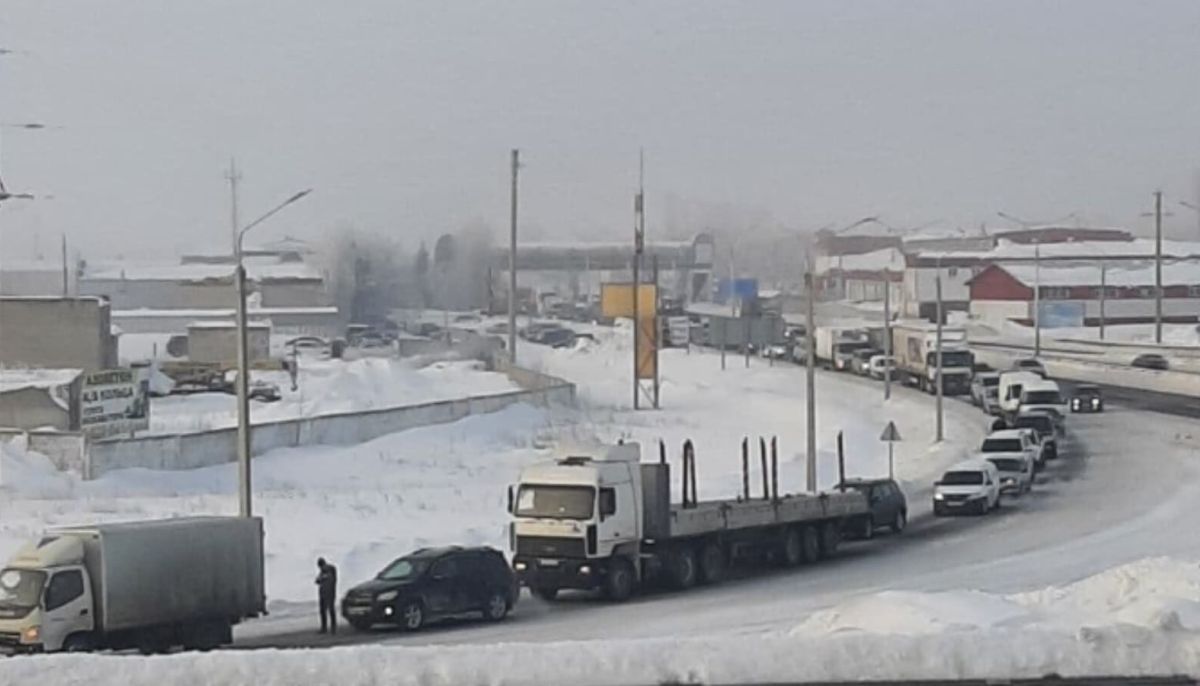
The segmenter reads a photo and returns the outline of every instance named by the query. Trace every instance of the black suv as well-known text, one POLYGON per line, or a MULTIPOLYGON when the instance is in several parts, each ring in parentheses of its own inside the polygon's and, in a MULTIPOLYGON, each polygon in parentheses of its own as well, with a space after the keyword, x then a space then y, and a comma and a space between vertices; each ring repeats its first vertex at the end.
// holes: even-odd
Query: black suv
POLYGON ((903 532, 907 521, 907 504, 905 496, 897 483, 891 479, 854 479, 845 481, 845 486, 864 493, 868 501, 869 517, 864 517, 857 533, 864 538, 871 538, 878 527, 888 527, 895 533, 903 532))
POLYGON ((1070 410, 1073 412, 1103 412, 1104 408, 1103 396, 1101 390, 1098 386, 1082 384, 1075 386, 1074 393, 1070 401, 1070 410))
POLYGON ((493 621, 503 620, 518 599, 516 580, 503 555, 497 550, 487 547, 453 547, 420 549, 389 564, 374 579, 351 588, 342 601, 342 614, 355 629, 366 630, 376 624, 393 624, 413 632, 432 620, 475 613, 493 621))

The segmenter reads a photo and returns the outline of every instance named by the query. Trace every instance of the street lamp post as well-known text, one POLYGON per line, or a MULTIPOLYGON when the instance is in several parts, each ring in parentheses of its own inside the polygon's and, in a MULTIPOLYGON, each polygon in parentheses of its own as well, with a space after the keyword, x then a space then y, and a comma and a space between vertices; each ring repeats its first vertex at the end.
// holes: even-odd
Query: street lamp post
POLYGON ((237 433, 239 488, 239 514, 243 517, 250 517, 252 513, 251 484, 251 431, 249 413, 248 378, 248 351, 246 273, 243 261, 243 239, 248 232, 287 206, 301 199, 310 193, 312 189, 306 189, 295 194, 237 232, 235 244, 236 269, 234 274, 237 294, 236 322, 237 332, 237 372, 236 383, 238 428, 237 433))

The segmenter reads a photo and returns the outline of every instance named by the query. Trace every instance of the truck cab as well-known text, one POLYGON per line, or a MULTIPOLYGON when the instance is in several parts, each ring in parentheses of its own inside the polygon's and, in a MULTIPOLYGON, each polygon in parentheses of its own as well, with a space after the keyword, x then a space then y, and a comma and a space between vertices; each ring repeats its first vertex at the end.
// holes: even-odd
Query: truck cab
POLYGON ((560 458, 526 467, 510 493, 511 535, 514 568, 521 583, 529 587, 534 594, 551 599, 563 588, 588 590, 603 587, 612 570, 614 560, 623 560, 622 573, 635 574, 643 528, 642 483, 639 444, 626 443, 608 447, 600 454, 578 454, 569 452, 560 458))
POLYGON ((93 606, 92 580, 84 564, 84 545, 78 538, 48 536, 23 548, 0 572, 0 650, 7 652, 46 652, 87 649, 88 638, 93 630, 96 613, 93 606))

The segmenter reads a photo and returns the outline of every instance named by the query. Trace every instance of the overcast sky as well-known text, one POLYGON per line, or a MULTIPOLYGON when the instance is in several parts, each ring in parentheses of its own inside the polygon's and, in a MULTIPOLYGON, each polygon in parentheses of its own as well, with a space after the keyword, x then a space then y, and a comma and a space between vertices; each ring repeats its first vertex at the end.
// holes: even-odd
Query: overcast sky
POLYGON ((38 131, 0 129, 0 170, 9 189, 54 196, 0 207, 0 255, 30 256, 37 236, 42 252, 53 253, 60 231, 89 256, 156 255, 228 245, 228 189, 222 174, 232 154, 243 168, 242 217, 248 220, 296 190, 312 186, 314 194, 261 227, 262 239, 293 235, 315 240, 342 224, 397 234, 407 244, 481 220, 500 229, 507 226, 509 149, 522 149, 522 219, 541 239, 624 236, 629 230, 638 146, 646 147, 649 231, 690 221, 767 221, 804 229, 878 213, 895 225, 1002 225, 997 210, 1038 221, 1078 212, 1089 221, 1147 229, 1152 190, 1166 191, 1173 233, 1200 238, 1195 215, 1177 201, 1200 202, 1200 1, 1138 2, 843 2, 627 2, 442 2, 283 0, 1 0, 0 47, 18 52, 0 56, 0 122, 35 121, 62 127, 38 131))

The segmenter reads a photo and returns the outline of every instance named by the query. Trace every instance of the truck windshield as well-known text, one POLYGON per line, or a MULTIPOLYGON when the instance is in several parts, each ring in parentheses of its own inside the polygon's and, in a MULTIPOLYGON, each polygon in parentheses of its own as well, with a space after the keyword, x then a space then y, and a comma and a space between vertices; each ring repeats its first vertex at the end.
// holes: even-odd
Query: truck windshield
POLYGON ((389 581, 404 581, 417 578, 422 575, 429 565, 429 560, 421 559, 400 558, 393 562, 377 575, 377 579, 389 581))
POLYGON ((998 387, 999 381, 999 377, 982 377, 981 380, 982 386, 986 388, 993 387, 998 387))
MULTIPOLYGON (((971 352, 967 351, 943 351, 942 356, 942 364, 943 368, 971 368, 973 365, 973 356, 971 352)), ((937 354, 936 352, 927 354, 927 366, 932 367, 936 367, 937 361, 937 354)))
POLYGON ((523 485, 519 490, 515 511, 516 516, 561 518, 587 520, 593 516, 594 488, 585 486, 523 485))
POLYGON ((952 486, 961 485, 978 485, 983 484, 983 476, 982 472, 966 471, 945 472, 941 481, 942 485, 948 485, 952 486))
POLYGON ((6 568, 0 572, 0 609, 21 610, 30 610, 38 605, 46 578, 46 573, 42 571, 6 568))
POLYGON ((1062 404, 1062 399, 1059 391, 1029 391, 1023 395, 1021 400, 1022 404, 1062 404))
POLYGON ((1023 448, 1020 440, 1015 438, 1006 438, 1004 439, 995 438, 991 439, 985 439, 982 446, 982 452, 989 453, 1014 452, 1022 452, 1023 448))

